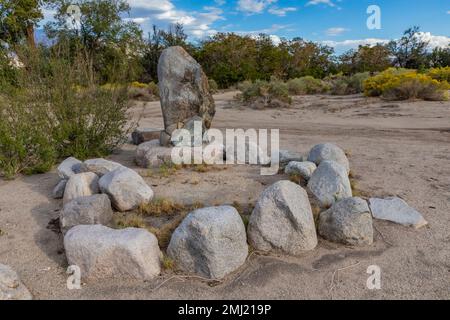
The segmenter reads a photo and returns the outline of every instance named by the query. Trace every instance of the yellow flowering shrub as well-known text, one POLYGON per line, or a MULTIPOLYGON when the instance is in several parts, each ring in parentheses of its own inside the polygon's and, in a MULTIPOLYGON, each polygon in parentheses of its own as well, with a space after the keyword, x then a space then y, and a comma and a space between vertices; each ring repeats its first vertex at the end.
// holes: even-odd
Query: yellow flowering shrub
POLYGON ((149 85, 144 83, 141 83, 137 81, 135 81, 131 83, 131 86, 135 88, 140 88, 144 89, 148 88, 149 85))
POLYGON ((420 99, 427 100, 439 101, 448 99, 448 94, 447 92, 450 88, 448 81, 441 81, 434 79, 430 76, 425 74, 420 74, 413 70, 399 69, 391 68, 375 76, 368 79, 364 82, 364 91, 367 96, 380 96, 385 99, 392 100, 420 99))
POLYGON ((429 76, 434 79, 440 81, 446 81, 450 83, 450 67, 444 67, 440 68, 435 68, 431 69, 428 73, 429 76))

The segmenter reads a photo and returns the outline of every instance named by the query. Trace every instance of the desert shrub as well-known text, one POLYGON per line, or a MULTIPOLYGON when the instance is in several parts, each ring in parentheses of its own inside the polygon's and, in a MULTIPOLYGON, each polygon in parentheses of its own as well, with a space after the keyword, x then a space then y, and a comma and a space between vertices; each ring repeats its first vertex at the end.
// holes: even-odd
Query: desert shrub
POLYGON ((149 87, 148 84, 137 82, 139 81, 135 81, 131 83, 131 87, 135 88, 139 88, 146 89, 149 87))
POLYGON ((361 93, 363 92, 363 87, 364 81, 370 77, 370 74, 367 72, 363 73, 357 73, 353 75, 349 76, 345 76, 341 74, 334 75, 326 78, 326 82, 328 83, 329 87, 330 94, 335 95, 345 95, 361 93))
POLYGON ((0 101, 0 173, 7 178, 11 178, 17 173, 22 172, 29 174, 46 172, 52 167, 57 156, 56 150, 51 132, 52 131, 47 117, 48 107, 37 103, 33 105, 32 109, 27 107, 26 101, 22 101, 22 97, 9 101, 3 97, 0 101))
POLYGON ((237 85, 237 89, 242 92, 246 91, 246 90, 250 89, 251 86, 252 88, 253 83, 251 81, 245 80, 247 81, 239 82, 237 85))
POLYGON ((208 79, 209 86, 211 94, 212 92, 213 94, 218 92, 219 88, 218 84, 217 83, 214 79, 208 79))
POLYGON ((329 89, 326 83, 319 79, 315 79, 314 77, 310 76, 304 76, 306 77, 292 79, 287 82, 289 93, 294 95, 315 94, 325 93, 329 89))
POLYGON ((371 96, 381 96, 386 99, 391 100, 424 99, 425 100, 438 101, 447 100, 447 92, 450 88, 450 86, 447 81, 439 81, 425 74, 418 73, 414 70, 396 70, 390 69, 382 73, 365 81, 364 85, 366 95, 371 96))
POLYGON ((449 83, 450 83, 450 67, 449 66, 445 67, 439 68, 434 68, 428 71, 427 75, 436 80, 441 81, 441 82, 446 81, 449 83))
POLYGON ((280 80, 272 79, 270 82, 258 80, 253 83, 246 89, 242 93, 242 98, 245 103, 251 105, 256 108, 260 108, 271 107, 273 108, 286 106, 292 102, 289 92, 287 84, 280 80))
POLYGON ((382 97, 389 100, 397 100, 420 99, 432 101, 440 101, 448 99, 446 90, 450 89, 450 87, 447 82, 439 82, 426 75, 420 74, 409 74, 393 78, 383 86, 383 90, 382 97))
POLYGON ((148 84, 148 88, 149 90, 154 96, 159 98, 160 96, 159 86, 154 82, 153 81, 148 84))
POLYGON ((19 173, 27 173, 44 172, 50 169, 57 159, 72 156, 82 159, 104 156, 112 152, 115 147, 126 139, 126 135, 133 126, 128 123, 128 110, 127 85, 112 85, 106 90, 98 85, 97 78, 88 60, 82 55, 68 59, 61 51, 49 52, 34 50, 25 54, 22 60, 26 66, 18 71, 18 86, 10 89, 0 88, 1 103, 0 108, 0 172, 9 177, 19 173))
POLYGON ((413 74, 417 73, 413 70, 398 68, 390 68, 374 76, 369 78, 365 80, 363 85, 365 96, 378 96, 382 95, 383 91, 383 86, 389 81, 401 75, 413 74))
POLYGON ((158 99, 159 97, 159 87, 153 81, 148 84, 135 81, 130 84, 128 90, 128 94, 129 98, 134 100, 149 101, 154 101, 158 99))

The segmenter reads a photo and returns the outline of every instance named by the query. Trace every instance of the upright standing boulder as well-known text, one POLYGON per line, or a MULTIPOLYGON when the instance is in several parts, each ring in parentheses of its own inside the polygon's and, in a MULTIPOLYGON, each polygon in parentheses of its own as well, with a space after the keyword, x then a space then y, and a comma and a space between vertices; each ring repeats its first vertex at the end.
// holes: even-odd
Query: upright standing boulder
POLYGON ((202 119, 204 128, 210 128, 215 112, 215 106, 213 98, 210 92, 208 80, 201 67, 182 47, 177 46, 165 49, 161 54, 158 65, 158 74, 161 105, 164 120, 165 132, 165 137, 162 142, 166 143, 170 141, 170 137, 175 130, 184 128, 187 123, 193 118, 198 116, 202 119))
POLYGON ((292 255, 297 255, 315 248, 317 244, 317 236, 311 206, 306 191, 298 185, 289 181, 279 181, 268 188, 260 195, 250 219, 248 233, 250 243, 257 250, 269 252, 269 251, 280 252, 292 255))
POLYGON ((248 248, 244 223, 235 208, 228 206, 222 206, 199 209, 189 214, 173 234, 167 251, 169 256, 174 259, 178 267, 187 272, 199 274, 201 276, 213 279, 219 279, 234 271, 245 263, 248 253, 248 248))

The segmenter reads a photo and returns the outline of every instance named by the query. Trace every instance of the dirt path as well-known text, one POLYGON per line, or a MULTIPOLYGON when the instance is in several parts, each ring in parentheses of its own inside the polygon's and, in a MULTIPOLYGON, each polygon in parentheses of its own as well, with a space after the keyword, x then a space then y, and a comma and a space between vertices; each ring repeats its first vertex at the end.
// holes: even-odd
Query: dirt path
MULTIPOLYGON (((320 96, 296 97, 292 108, 280 110, 253 110, 240 108, 232 100, 234 91, 215 96, 218 110, 213 126, 217 128, 280 128, 281 147, 305 153, 317 142, 335 142, 350 154, 351 169, 357 180, 359 190, 372 196, 396 195, 401 197, 424 214, 430 225, 418 231, 386 222, 376 221, 375 244, 365 248, 349 248, 321 240, 317 249, 300 257, 264 256, 252 254, 243 268, 220 283, 209 284, 164 273, 160 278, 148 283, 113 279, 108 282, 88 283, 79 291, 69 291, 66 287, 66 262, 60 235, 51 230, 51 221, 58 216, 61 203, 48 197, 58 180, 55 173, 19 178, 13 181, 0 181, 0 256, 0 263, 11 265, 21 276, 23 281, 37 299, 92 299, 124 298, 153 299, 183 298, 188 299, 313 299, 317 298, 356 299, 404 298, 421 299, 429 298, 450 299, 450 102, 381 102, 377 99, 367 99, 357 96, 338 97, 320 96), (382 289, 374 291, 366 289, 367 269, 371 265, 379 265, 382 271, 382 289)), ((184 169, 166 178, 145 178, 157 195, 188 203, 198 201, 211 205, 237 202, 252 203, 267 185, 283 177, 260 177, 258 168, 241 166, 201 173, 184 169)), ((158 102, 145 103, 141 126, 162 127, 162 121, 158 102)), ((139 170, 133 163, 134 146, 126 145, 112 159, 139 170)), ((141 102, 135 109, 136 114, 142 110, 141 102)))

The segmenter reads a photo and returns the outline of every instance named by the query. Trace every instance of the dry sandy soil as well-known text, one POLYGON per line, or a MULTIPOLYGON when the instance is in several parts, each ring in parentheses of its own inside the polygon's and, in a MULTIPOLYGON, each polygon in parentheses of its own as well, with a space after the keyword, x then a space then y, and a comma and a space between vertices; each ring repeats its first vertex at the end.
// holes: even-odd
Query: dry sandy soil
MULTIPOLYGON (((350 154, 351 169, 363 194, 373 196, 399 196, 423 213, 430 225, 419 230, 376 220, 375 242, 371 247, 351 248, 321 240, 316 250, 297 257, 252 254, 245 265, 222 282, 209 283, 193 278, 174 276, 172 272, 164 272, 161 277, 150 282, 128 281, 117 279, 84 284, 81 290, 68 290, 66 286, 66 263, 61 235, 54 231, 51 221, 57 217, 62 201, 50 199, 51 190, 59 179, 55 172, 19 178, 13 181, 0 181, 0 262, 12 266, 20 275, 23 281, 37 299, 328 299, 450 299, 450 102, 387 102, 355 96, 338 97, 320 96, 296 97, 291 108, 279 110, 253 110, 239 107, 232 100, 234 92, 216 95, 217 111, 213 126, 217 128, 280 128, 282 148, 306 153, 316 143, 335 142, 350 154), (370 290, 366 289, 367 269, 371 265, 379 265, 382 271, 382 290, 370 290)), ((254 202, 261 191, 271 183, 286 176, 261 177, 257 167, 236 166, 202 173, 185 168, 166 178, 156 177, 145 178, 158 196, 186 203, 198 201, 208 205, 254 202)), ((140 103, 135 106, 136 113, 145 110, 139 125, 145 127, 162 127, 162 117, 158 102, 140 103)), ((127 145, 109 158, 143 172, 133 164, 134 146, 127 145)))

